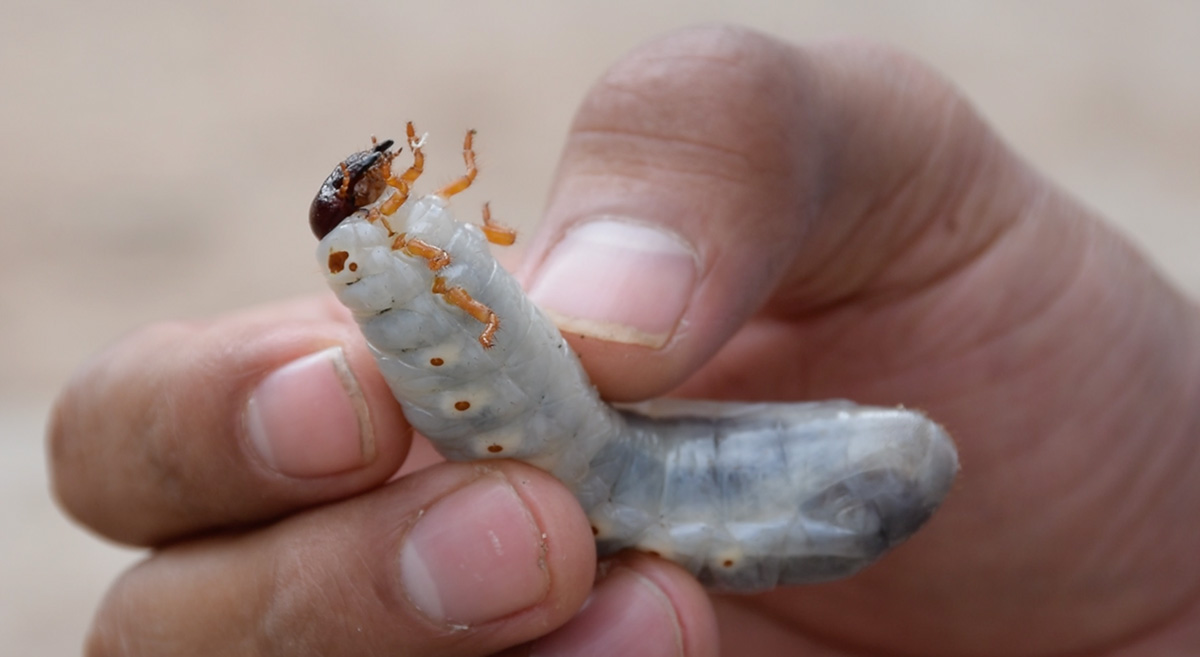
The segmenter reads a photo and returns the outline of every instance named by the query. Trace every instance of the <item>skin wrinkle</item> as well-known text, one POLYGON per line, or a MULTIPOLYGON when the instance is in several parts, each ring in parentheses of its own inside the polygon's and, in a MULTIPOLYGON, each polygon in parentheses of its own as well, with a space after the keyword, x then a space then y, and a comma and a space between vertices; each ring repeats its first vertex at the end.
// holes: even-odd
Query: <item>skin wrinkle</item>
MULTIPOLYGON (((1082 484, 1100 484, 1108 478, 1102 477, 1096 477, 1096 471, 1090 472, 1080 472, 1080 485, 1073 485, 1068 482, 1060 482, 1060 488, 1074 491, 1079 494, 1073 496, 1083 498, 1085 506, 1094 504, 1095 494, 1083 494, 1084 491, 1094 489, 1094 486, 1086 486, 1082 484)), ((1129 467, 1128 462, 1121 458, 1119 454, 1106 454, 1105 458, 1098 463, 1110 465, 1110 469, 1114 468, 1129 467)), ((1026 453, 1025 458, 1029 461, 1038 462, 1037 454, 1026 453)), ((1048 437, 1045 444, 1061 443, 1061 440, 1054 440, 1048 437)), ((1103 417, 1096 417, 1094 423, 1105 425, 1103 417)), ((1071 435, 1081 433, 1080 429, 1066 432, 1071 435)), ((1067 501, 1060 497, 1057 504, 1061 505, 1067 501)), ((1128 331, 1118 331, 1118 327, 1114 327, 1113 332, 1126 333, 1128 331)), ((1062 459, 1050 459, 1060 463, 1062 459)), ((1122 493, 1129 492, 1125 489, 1120 489, 1122 493)), ((1132 433, 1146 433, 1143 431, 1136 431, 1132 433)), ((1053 519, 1046 519, 1053 525, 1053 519)), ((1090 433, 1086 430, 1082 430, 1083 434, 1090 433)), ((1065 516, 1070 518, 1072 513, 1065 516)), ((1060 478, 1063 473, 1059 472, 1060 478)), ((1084 280, 1080 276, 1079 280, 1084 280)), ((1111 408, 1110 413, 1114 412, 1111 408)), ((1109 487, 1114 488, 1115 485, 1109 487)))
MULTIPOLYGON (((962 226, 975 227, 982 223, 970 220, 971 214, 995 214, 991 213, 970 213, 967 208, 971 193, 978 187, 979 173, 993 155, 990 142, 967 150, 968 156, 958 155, 965 162, 955 173, 951 180, 960 181, 957 185, 947 182, 944 192, 927 204, 929 208, 923 212, 924 220, 918 222, 907 239, 900 240, 889 259, 877 270, 876 283, 886 290, 889 268, 905 261, 920 247, 930 242, 937 242, 940 231, 959 233, 962 226)), ((936 285, 940 279, 952 277, 954 271, 968 267, 1004 234, 1013 227, 1015 222, 999 220, 987 223, 991 230, 978 246, 972 249, 959 245, 950 250, 960 254, 960 258, 945 263, 915 282, 893 283, 900 288, 902 298, 905 287, 912 290, 936 285)), ((915 175, 931 177, 936 158, 931 155, 922 171, 915 175)), ((916 181, 910 178, 907 188, 898 190, 896 200, 907 191, 911 192, 916 181)), ((946 129, 940 141, 948 141, 946 129)), ((864 225, 870 223, 870 219, 862 219, 864 225)), ((932 150, 941 150, 940 145, 932 150)), ((914 216, 912 212, 903 214, 914 216)))
MULTIPOLYGON (((580 169, 572 172, 573 182, 577 184, 584 178, 593 177, 598 179, 598 184, 614 192, 615 202, 603 205, 590 205, 587 209, 587 216, 606 214, 626 215, 637 218, 639 214, 637 206, 630 213, 629 197, 639 197, 645 187, 644 180, 647 175, 634 171, 615 171, 609 168, 592 170, 580 169)), ((728 202, 731 196, 727 195, 715 199, 695 194, 688 194, 688 203, 674 202, 670 208, 659 208, 659 210, 668 209, 680 217, 688 217, 697 213, 711 214, 714 203, 718 201, 728 202), (701 202, 702 198, 709 198, 709 203, 701 202)), ((698 173, 658 170, 653 174, 659 179, 655 186, 660 188, 677 185, 684 190, 696 187, 696 183, 686 182, 687 176, 696 176, 708 181, 721 178, 708 172, 698 173), (686 181, 680 183, 664 179, 664 174, 669 175, 678 175, 686 181)), ((557 230, 564 233, 578 222, 566 226, 559 226, 557 230)), ((659 202, 658 198, 651 194, 645 198, 652 202, 659 202)))
MULTIPOLYGON (((1066 298, 1066 291, 1083 272, 1067 273, 1066 281, 1051 287, 1056 294, 1051 295, 1011 318, 1007 323, 986 333, 971 337, 970 343, 964 344, 959 352, 950 351, 954 342, 945 340, 930 340, 926 350, 914 351, 913 344, 906 344, 906 348, 891 350, 896 355, 907 355, 907 361, 893 367, 893 371, 903 372, 928 367, 931 362, 945 361, 945 367, 952 369, 957 367, 954 363, 988 351, 1004 352, 995 345, 1049 312, 1058 299, 1066 298)), ((957 305, 957 300, 948 295, 947 290, 970 284, 961 280, 962 276, 978 272, 979 268, 988 267, 993 258, 1005 259, 1001 249, 1014 248, 1020 250, 1022 245, 1013 243, 1013 239, 1020 239, 1020 229, 1036 211, 1030 210, 1021 214, 1011 222, 997 222, 1005 228, 997 232, 985 248, 973 254, 970 260, 964 259, 958 269, 944 272, 942 276, 920 288, 895 298, 871 296, 846 300, 841 306, 849 307, 870 302, 885 309, 889 307, 902 308, 905 302, 933 303, 940 299, 957 305)), ((935 316, 942 313, 936 306, 932 308, 914 309, 914 314, 935 316)), ((1012 305, 1006 307, 1005 313, 1011 315, 1012 305)), ((1068 267, 1079 268, 1083 264, 1078 262, 1068 267)), ((955 335, 961 335, 962 331, 956 328, 955 335)))
MULTIPOLYGON (((1111 526, 1128 528, 1133 536, 1146 536, 1142 543, 1158 539, 1136 530, 1138 526, 1150 523, 1152 518, 1171 508, 1170 502, 1177 498, 1169 488, 1176 482, 1188 482, 1186 475, 1193 463, 1165 450, 1143 450, 1139 444, 1129 443, 1124 451, 1129 455, 1117 453, 1100 462, 1114 475, 1097 478, 1118 480, 1122 484, 1118 496, 1145 502, 1137 507, 1130 505, 1118 506, 1111 526), (1137 468, 1121 468, 1121 462, 1141 462, 1137 468), (1159 476, 1173 471, 1176 476, 1159 476), (1163 502, 1167 503, 1166 510, 1160 506, 1163 502)), ((1118 392, 1119 397, 1096 418, 1095 425, 1112 426, 1105 416, 1121 417, 1119 412, 1133 400, 1142 386, 1137 383, 1144 380, 1147 385, 1154 385, 1153 372, 1162 368, 1152 362, 1157 353, 1152 352, 1149 359, 1140 359, 1128 369, 1132 379, 1129 385, 1118 392)), ((1187 436, 1188 419, 1177 416, 1163 399, 1164 409, 1143 409, 1142 415, 1147 421, 1147 427, 1133 427, 1129 434, 1187 436)), ((1157 322, 1150 299, 1141 296, 1134 302, 1139 305, 1124 316, 1132 325, 1157 322)), ((1100 552, 1110 542, 1120 548, 1121 536, 1110 535, 1107 541, 1097 541, 1094 552, 1100 552)), ((1189 447, 1195 452, 1195 441, 1183 440, 1178 446, 1185 454, 1189 447)), ((1142 546, 1135 542, 1124 546, 1127 552, 1137 552, 1142 546)), ((1120 334, 1138 334, 1135 326, 1124 329, 1120 334)), ((1182 360, 1194 363, 1194 353, 1182 360)), ((1130 559, 1140 559, 1132 553, 1130 559)), ((1154 546, 1144 546, 1152 551, 1154 546)))
MULTIPOLYGON (((685 191, 712 186, 714 179, 720 183, 737 182, 716 172, 699 171, 695 172, 659 169, 644 171, 634 167, 628 167, 618 171, 612 168, 596 169, 580 168, 572 172, 574 184, 578 184, 585 178, 598 178, 598 184, 630 198, 613 198, 617 210, 610 210, 602 206, 590 206, 588 215, 607 214, 617 214, 638 217, 640 208, 647 200, 653 203, 660 199, 652 194, 644 194, 643 190, 648 190, 644 181, 649 177, 655 177, 655 188, 678 188, 685 191), (631 207, 630 199, 636 204, 631 207)), ((708 211, 717 202, 729 202, 731 195, 716 196, 710 193, 700 193, 688 192, 687 207, 708 211)), ((672 199, 676 207, 685 207, 676 199, 672 199)))
MULTIPOLYGON (((1090 522, 1097 507, 1129 508, 1128 470, 1145 461, 1145 455, 1139 455, 1136 445, 1114 441, 1098 446, 1102 451, 1091 450, 1086 458, 1071 468, 1060 467, 1073 451, 1069 438, 1082 432, 1074 427, 1060 427, 1026 443, 1030 445, 1010 463, 1009 471, 1023 467, 1021 479, 1031 482, 1021 497, 1027 498, 1028 508, 1038 508, 1041 514, 1029 517, 1030 535, 1065 534, 1066 538, 1053 541, 1058 545, 1073 546, 1076 555, 1071 564, 1072 579, 1077 588, 1111 577, 1120 570, 1109 549, 1101 540, 1106 527, 1124 534, 1132 528, 1117 518, 1109 518, 1103 523, 1090 522), (1046 476, 1038 466, 1049 463, 1058 465, 1053 478, 1046 476), (1038 484, 1048 485, 1051 490, 1061 491, 1051 497, 1037 493, 1038 484), (1089 553, 1103 562, 1104 568, 1093 568, 1087 563, 1089 553)), ((989 472, 981 472, 979 476, 988 476, 989 472)), ((1105 424, 1097 417, 1096 424, 1105 424)), ((1095 598, 1104 591, 1095 591, 1095 598)))
MULTIPOLYGON (((1080 555, 1079 570, 1101 572, 1100 583, 1107 589, 1119 589, 1129 581, 1138 582, 1144 563, 1167 565, 1175 559, 1162 559, 1167 554, 1156 549, 1173 537, 1169 533, 1164 538, 1159 519, 1165 514, 1161 504, 1173 500, 1175 478, 1168 479, 1158 476, 1173 469, 1184 470, 1173 454, 1148 453, 1133 446, 1128 447, 1109 456, 1111 460, 1125 460, 1125 469, 1105 459, 1100 464, 1109 466, 1103 470, 1096 470, 1095 477, 1100 483, 1108 482, 1109 496, 1117 499, 1141 500, 1141 504, 1117 505, 1118 513, 1104 526, 1097 528, 1097 536, 1080 555), (1135 463, 1141 467, 1140 476, 1130 471, 1135 463)), ((1200 587, 1200 582, 1181 595, 1188 602, 1200 587)), ((1126 604, 1132 611, 1141 606, 1136 599, 1126 604)), ((1168 608, 1166 616, 1173 616, 1168 608)))
MULTIPOLYGON (((839 254, 867 251, 863 244, 870 244, 880 222, 871 220, 872 216, 894 215, 903 218, 884 225, 898 226, 897 233, 904 232, 904 224, 913 224, 910 236, 892 245, 893 238, 883 240, 889 247, 888 257, 880 259, 871 271, 865 271, 854 277, 852 285, 856 289, 845 291, 845 297, 820 304, 819 308, 828 309, 860 300, 864 291, 879 283, 909 253, 928 241, 930 236, 948 223, 957 224, 953 218, 969 214, 964 206, 970 201, 970 193, 979 186, 978 172, 996 156, 989 140, 965 151, 972 155, 964 158, 961 154, 955 159, 965 159, 965 166, 955 168, 952 178, 963 181, 953 186, 945 185, 937 197, 925 203, 930 210, 902 209, 905 196, 915 196, 918 203, 930 190, 920 188, 920 182, 932 178, 943 179, 930 172, 943 168, 945 163, 936 155, 947 143, 958 142, 959 125, 952 121, 942 121, 937 140, 931 140, 929 149, 914 161, 887 191, 873 196, 868 206, 851 218, 836 218, 837 223, 850 225, 850 229, 840 232, 838 241, 825 247, 826 258, 815 260, 800 252, 796 261, 810 261, 809 273, 789 282, 787 287, 829 289, 831 285, 818 282, 832 271, 843 275, 848 268, 832 265, 839 254)), ((994 221, 995 231, 974 250, 952 249, 963 254, 958 262, 947 262, 942 268, 901 286, 901 298, 909 290, 917 292, 969 265, 1009 228, 1008 222, 994 221)), ((813 223, 829 225, 840 212, 822 207, 813 223)), ((968 219, 966 225, 978 224, 968 219)), ((781 301, 772 306, 785 306, 781 301)))
MULTIPOLYGON (((836 319, 834 313, 851 311, 863 307, 866 317, 848 317, 843 320, 851 325, 871 324, 870 316, 875 312, 865 306, 878 305, 884 309, 902 307, 904 302, 930 296, 944 296, 944 292, 929 288, 921 291, 920 296, 908 299, 872 299, 868 297, 857 297, 844 301, 837 306, 808 310, 801 316, 781 316, 773 311, 770 316, 785 321, 780 327, 786 327, 807 317, 826 322, 836 319)), ((942 341, 933 346, 938 351, 938 360, 959 361, 976 353, 995 349, 994 344, 1012 333, 1017 327, 1033 320, 1053 302, 1048 298, 1045 304, 1038 305, 1009 325, 979 339, 973 340, 970 349, 956 355, 945 355, 946 344, 942 341)), ((846 338, 842 330, 822 331, 808 331, 804 345, 795 345, 800 354, 825 354, 840 361, 838 354, 844 351, 835 346, 846 338), (811 340, 828 334, 831 338, 816 348, 811 340)), ((894 365, 886 371, 873 370, 873 376, 888 379, 891 374, 912 371, 917 363, 922 367, 928 367, 928 355, 924 352, 913 352, 910 345, 907 350, 891 350, 895 353, 910 353, 913 364, 894 365)), ((995 235, 997 242, 978 254, 975 260, 963 263, 959 274, 981 265, 981 259, 987 256, 1000 257, 992 250, 1007 242, 1006 237, 1014 236, 1014 231, 1006 230, 995 235)), ((953 274, 947 273, 952 278, 938 282, 937 286, 954 285, 953 274)), ((775 353, 774 340, 767 350, 775 353)), ((819 367, 804 368, 809 372, 822 369, 819 367)), ((927 313, 937 314, 933 309, 927 313)), ((957 367, 949 363, 946 367, 957 367)), ((763 320, 757 317, 756 322, 763 320)))
MULTIPOLYGON (((664 169, 659 166, 648 167, 659 172, 704 178, 713 178, 739 186, 748 186, 752 183, 759 184, 756 176, 773 172, 773 168, 769 169, 756 166, 748 155, 716 144, 680 137, 663 138, 644 133, 612 127, 608 128, 593 128, 573 130, 571 137, 572 141, 577 139, 583 143, 593 142, 603 145, 605 151, 616 150, 616 145, 625 140, 636 142, 642 141, 652 144, 663 144, 672 150, 677 146, 688 146, 697 151, 718 153, 724 159, 736 159, 738 166, 710 166, 711 170, 686 170, 679 168, 664 169), (731 176, 723 172, 740 171, 748 168, 751 174, 744 177, 731 176)), ((652 147, 630 148, 624 152, 632 154, 647 154, 644 159, 636 163, 643 165, 661 161, 660 149, 652 147)), ((672 160, 672 164, 682 164, 697 165, 705 162, 706 156, 688 153, 672 160)), ((575 171, 586 173, 602 172, 614 175, 614 163, 610 160, 604 162, 604 168, 590 171, 577 165, 575 171)), ((621 171, 620 175, 629 175, 621 171)))
MULTIPOLYGON (((659 78, 658 70, 646 63, 667 62, 700 62, 699 66, 686 66, 673 69, 666 84, 676 84, 677 80, 683 79, 705 87, 719 87, 721 82, 736 89, 733 94, 726 94, 726 98, 739 98, 737 91, 744 91, 740 98, 768 98, 778 93, 776 69, 754 65, 758 51, 748 56, 749 48, 738 48, 735 57, 725 58, 696 55, 666 57, 650 55, 639 58, 636 70, 629 66, 619 66, 607 72, 596 88, 631 96, 638 99, 637 107, 616 112, 611 109, 620 102, 606 99, 604 108, 591 107, 581 111, 580 116, 594 117, 615 114, 622 116, 633 114, 648 119, 662 119, 666 109, 661 108, 661 90, 650 96, 638 90, 647 87, 647 78, 659 78), (704 64, 717 61, 734 75, 720 76, 718 82, 713 81, 713 70, 704 64), (703 72, 703 76, 692 75, 693 70, 703 72), (748 75, 747 71, 764 73, 760 75, 748 75)), ((778 165, 758 166, 751 154, 773 151, 776 144, 772 139, 759 146, 749 146, 739 141, 739 147, 727 147, 711 141, 700 140, 690 135, 674 135, 667 132, 676 122, 664 125, 661 136, 628 128, 603 127, 591 128, 580 118, 572 129, 573 135, 598 131, 602 134, 635 135, 656 142, 689 144, 741 160, 755 174, 768 174, 777 169, 778 165)), ((723 123, 715 134, 744 136, 760 132, 755 125, 745 125, 729 131, 723 123)), ((731 117, 740 120, 746 111, 731 112, 731 117)), ((722 102, 736 104, 739 100, 727 100, 722 102)), ((604 97, 598 91, 592 97, 604 97)))
POLYGON ((255 630, 254 643, 260 651, 251 654, 318 655, 333 654, 327 646, 352 645, 366 649, 360 642, 365 639, 373 649, 361 654, 382 654, 387 647, 370 637, 362 637, 357 630, 358 625, 374 623, 372 609, 388 610, 402 603, 392 592, 392 586, 377 572, 377 563, 368 558, 369 551, 347 544, 341 537, 323 534, 303 545, 285 545, 281 551, 269 551, 272 575, 261 579, 270 582, 270 590, 259 604, 261 611, 253 614, 255 630), (350 546, 348 558, 332 564, 319 558, 319 553, 331 551, 346 554, 346 549, 326 549, 331 544, 350 546), (358 568, 345 568, 353 562, 358 568))
POLYGON ((304 562, 296 552, 301 548, 293 546, 271 559, 271 575, 262 577, 263 581, 270 583, 268 591, 264 593, 260 612, 253 615, 259 620, 255 624, 252 642, 259 654, 268 655, 278 652, 281 647, 294 647, 294 642, 298 639, 297 628, 309 627, 309 623, 297 623, 295 619, 296 603, 293 599, 293 592, 299 589, 300 593, 294 597, 299 598, 301 607, 314 607, 305 601, 306 594, 317 591, 324 592, 316 583, 316 579, 310 576, 307 569, 298 566, 304 562), (283 563, 286 557, 292 563, 285 567, 283 563), (311 583, 308 587, 301 584, 306 581, 311 583))
MULTIPOLYGON (((1057 361, 1038 357, 1033 353, 1026 354, 1018 361, 1005 360, 1009 368, 1018 367, 1015 372, 996 372, 994 367, 980 367, 978 360, 990 361, 989 355, 1013 353, 1013 349, 1001 345, 1014 340, 1024 340, 1027 335, 1055 334, 1042 328, 1048 321, 1055 321, 1055 309, 1065 302, 1071 302, 1071 292, 1084 278, 1082 257, 1066 271, 1067 280, 1050 288, 1056 292, 1024 311, 1004 326, 975 337, 958 352, 946 351, 954 346, 946 341, 938 341, 934 348, 940 354, 936 360, 928 362, 926 354, 916 353, 913 357, 914 365, 897 368, 899 372, 912 371, 918 364, 925 368, 925 374, 931 379, 958 380, 961 385, 961 378, 943 374, 948 371, 978 372, 986 374, 988 379, 1011 382, 1014 374, 1020 377, 1039 377, 1043 370, 1058 372, 1057 361), (939 362, 937 369, 931 369, 931 362, 939 362)), ((1030 454, 1029 450, 1045 438, 1022 431, 1014 433, 1009 440, 1003 443, 990 444, 990 458, 982 461, 991 461, 995 467, 1006 468, 1015 460, 1022 460, 1030 454), (995 452, 1002 444, 1004 448, 1003 453, 995 452)), ((993 385, 985 380, 961 386, 962 393, 952 389, 941 392, 941 405, 948 407, 956 406, 955 401, 965 395, 968 399, 993 385)), ((988 476, 988 469, 978 462, 973 468, 977 476, 988 476)), ((1062 356, 1057 350, 1052 356, 1062 356)), ((938 315, 937 309, 928 312, 938 315)), ((940 294, 934 290, 929 294, 940 294)))
MULTIPOLYGON (((1086 280, 1086 253, 1082 249, 1077 251, 1074 258, 1064 263, 1060 281, 1045 287, 1053 292, 1023 308, 1019 313, 1013 313, 1013 306, 1008 306, 1009 321, 1002 325, 991 324, 991 330, 974 336, 969 344, 964 344, 961 352, 946 351, 947 344, 943 342, 935 347, 940 353, 939 358, 945 360, 952 369, 955 363, 976 354, 997 353, 1006 353, 1006 349, 996 346, 1001 342, 1016 337, 1023 331, 1041 335, 1040 325, 1052 320, 1056 310, 1063 304, 1074 303, 1072 295, 1075 289, 1086 280)), ((997 242, 996 248, 1019 248, 1023 246, 1012 241, 1020 239, 1015 224, 1007 233, 1012 239, 997 242)), ((1003 260, 1004 255, 996 253, 980 255, 992 255, 1003 260)), ((976 261, 976 266, 987 266, 983 261, 976 261)), ((919 354, 918 361, 924 360, 925 354, 919 354)), ((953 281, 948 281, 948 285, 954 285, 953 281)), ((1032 353, 1026 360, 1032 360, 1032 353)), ((1022 294, 1021 299, 1029 298, 1022 294)))
MULTIPOLYGON (((695 113, 694 106, 705 106, 712 102, 711 96, 695 93, 695 89, 719 86, 707 74, 701 78, 688 71, 675 71, 670 79, 654 81, 656 86, 686 87, 692 103, 677 102, 664 106, 661 101, 662 90, 657 91, 653 96, 641 93, 635 87, 647 85, 647 79, 655 77, 652 72, 640 68, 636 74, 638 78, 627 83, 614 80, 616 72, 597 84, 598 97, 605 100, 591 99, 572 126, 572 132, 597 129, 587 127, 586 119, 594 120, 598 117, 635 117, 643 130, 626 129, 632 134, 639 134, 660 141, 695 141, 691 136, 682 136, 676 132, 680 122, 676 115, 680 113, 695 113), (680 84, 679 79, 688 79, 689 85, 680 84), (600 90, 607 92, 614 97, 606 97, 600 90)), ((759 124, 748 124, 741 118, 748 113, 736 93, 722 93, 721 104, 737 109, 724 117, 714 113, 705 113, 706 127, 694 126, 700 134, 709 133, 745 136, 759 131, 759 124)), ((775 91, 770 85, 756 85, 753 80, 740 76, 735 80, 721 80, 746 91, 742 97, 769 98, 775 91)), ((746 153, 762 149, 744 147, 740 149, 716 149, 740 157, 748 157, 746 153)), ((615 121, 629 127, 636 122, 626 118, 615 121)), ((700 140, 701 145, 712 145, 700 140)))
POLYGON ((1172 616, 1166 617, 1160 624, 1152 624, 1137 633, 1131 634, 1127 641, 1101 648, 1103 652, 1096 655, 1086 655, 1082 653, 1072 653, 1063 657, 1145 657, 1149 655, 1174 655, 1175 646, 1168 646, 1169 652, 1165 652, 1157 640, 1160 636, 1168 634, 1177 626, 1181 624, 1196 625, 1191 620, 1193 613, 1200 608, 1200 589, 1196 597, 1191 604, 1182 605, 1178 613, 1172 616), (1157 648, 1157 652, 1146 652, 1146 648, 1157 648))
MULTIPOLYGON (((924 289, 931 289, 952 280, 960 273, 970 269, 1001 245, 1005 240, 1031 213, 1022 211, 1012 220, 991 222, 995 228, 972 249, 962 249, 962 257, 956 262, 947 264, 916 285, 910 284, 900 287, 897 291, 901 298, 924 289)), ((900 259, 922 244, 926 236, 916 234, 909 245, 896 254, 896 258, 900 259)), ((927 232, 939 228, 936 221, 926 227, 927 232)))

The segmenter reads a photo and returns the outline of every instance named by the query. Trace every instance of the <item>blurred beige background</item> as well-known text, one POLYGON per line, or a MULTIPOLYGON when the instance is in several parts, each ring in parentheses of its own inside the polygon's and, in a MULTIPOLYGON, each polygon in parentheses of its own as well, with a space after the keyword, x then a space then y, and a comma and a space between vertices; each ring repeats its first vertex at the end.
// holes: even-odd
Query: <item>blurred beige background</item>
POLYGON ((5 269, 0 288, 0 654, 76 655, 92 610, 110 579, 139 555, 104 544, 62 518, 48 498, 41 443, 44 419, 53 394, 80 362, 135 325, 170 317, 195 317, 320 289, 306 218, 308 202, 334 163, 369 137, 400 134, 408 118, 430 134, 430 186, 458 173, 458 143, 465 128, 477 127, 482 174, 471 201, 491 199, 498 216, 527 230, 535 225, 573 109, 593 79, 623 52, 659 33, 698 22, 731 20, 799 41, 847 33, 893 42, 925 58, 957 82, 1010 141, 1032 161, 1108 216, 1156 259, 1171 278, 1195 295, 1200 286, 1200 3, 980 3, 752 2, 608 0, 604 3, 311 1, 160 3, 117 0, 101 3, 19 0, 4 3, 0 20, 0 221, 5 269))

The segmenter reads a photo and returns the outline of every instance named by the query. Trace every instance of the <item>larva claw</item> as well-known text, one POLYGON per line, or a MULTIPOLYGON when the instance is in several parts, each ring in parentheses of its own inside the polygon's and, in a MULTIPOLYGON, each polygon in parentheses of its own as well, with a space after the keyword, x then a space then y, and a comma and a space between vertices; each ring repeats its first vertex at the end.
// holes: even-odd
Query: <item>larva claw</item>
POLYGON ((513 229, 494 222, 491 216, 489 203, 485 203, 483 207, 482 214, 483 225, 482 229, 488 241, 501 246, 510 246, 516 241, 516 231, 513 229))
POLYGON ((434 194, 446 199, 467 189, 473 182, 477 175, 477 170, 473 148, 473 136, 477 132, 473 129, 468 131, 464 140, 463 155, 467 173, 434 194))

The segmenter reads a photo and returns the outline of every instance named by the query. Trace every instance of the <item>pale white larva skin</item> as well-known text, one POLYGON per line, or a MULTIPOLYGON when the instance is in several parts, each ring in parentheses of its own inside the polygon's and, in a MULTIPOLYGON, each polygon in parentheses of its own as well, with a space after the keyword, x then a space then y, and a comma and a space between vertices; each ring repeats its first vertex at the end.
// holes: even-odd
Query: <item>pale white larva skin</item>
POLYGON ((552 322, 525 296, 517 282, 492 257, 480 227, 454 221, 444 198, 428 196, 408 200, 388 221, 393 231, 441 248, 450 256, 450 264, 434 273, 424 258, 391 248, 395 236, 360 210, 323 237, 316 252, 332 289, 355 316, 409 422, 451 460, 513 458, 529 462, 555 475, 574 492, 592 522, 602 555, 629 548, 653 552, 679 563, 712 589, 747 592, 838 578, 854 573, 912 534, 930 515, 948 491, 958 468, 954 445, 942 428, 913 410, 859 406, 848 402, 753 404, 661 400, 615 409, 600 400, 579 362, 552 322), (501 322, 492 348, 479 343, 483 324, 430 290, 437 275, 495 311, 501 322))

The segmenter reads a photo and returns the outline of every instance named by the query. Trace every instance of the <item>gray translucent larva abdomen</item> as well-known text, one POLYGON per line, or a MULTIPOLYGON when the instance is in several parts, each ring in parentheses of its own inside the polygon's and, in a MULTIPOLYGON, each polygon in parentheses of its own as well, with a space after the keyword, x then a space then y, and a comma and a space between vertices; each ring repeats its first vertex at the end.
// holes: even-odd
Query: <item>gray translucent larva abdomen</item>
MULTIPOLYGON (((946 433, 919 414, 901 409, 864 407, 841 401, 787 404, 697 404, 666 400, 642 404, 625 411, 632 437, 611 450, 633 452, 627 445, 638 445, 639 463, 614 480, 610 499, 592 515, 618 525, 618 519, 632 519, 610 530, 614 536, 635 535, 634 545, 679 562, 714 588, 744 591, 834 579, 852 574, 913 533, 933 512, 949 488, 957 468, 956 455, 946 433)), ((610 548, 601 537, 600 549, 610 548)))
POLYGON ((845 401, 781 404, 750 404, 662 400, 614 409, 600 400, 578 361, 551 321, 526 298, 517 282, 492 257, 480 228, 453 220, 445 199, 433 195, 405 201, 382 221, 372 210, 390 197, 386 193, 323 235, 317 251, 330 287, 355 316, 409 422, 450 459, 516 458, 550 471, 573 491, 590 518, 602 554, 633 547, 676 561, 714 589, 746 592, 847 576, 874 561, 924 523, 945 496, 958 469, 954 445, 942 428, 913 410, 859 406, 845 401), (489 346, 481 336, 482 322, 444 292, 458 287, 500 319, 489 346), (406 242, 437 245, 449 259, 437 264, 398 245, 406 242))

